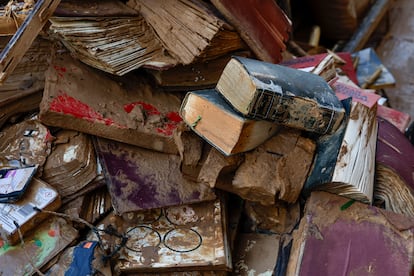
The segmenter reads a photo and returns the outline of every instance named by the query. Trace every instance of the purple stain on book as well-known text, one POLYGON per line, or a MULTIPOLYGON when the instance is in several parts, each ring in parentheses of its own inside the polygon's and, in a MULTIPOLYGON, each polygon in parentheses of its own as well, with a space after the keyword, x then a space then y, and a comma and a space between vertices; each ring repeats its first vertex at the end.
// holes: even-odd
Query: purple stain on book
POLYGON ((182 177, 179 167, 179 156, 159 153, 141 148, 104 139, 99 139, 96 144, 97 152, 104 168, 105 177, 111 197, 115 211, 119 214, 126 212, 171 206, 176 205, 211 200, 215 198, 214 191, 209 187, 188 180, 182 177))
POLYGON ((303 257, 300 275, 396 275, 395 272, 400 270, 401 267, 407 267, 410 261, 405 252, 400 248, 404 248, 402 240, 395 239, 391 236, 386 234, 388 230, 386 226, 363 221, 352 223, 346 221, 339 220, 323 229, 318 229, 318 231, 313 231, 306 243, 305 248, 305 253, 303 257))

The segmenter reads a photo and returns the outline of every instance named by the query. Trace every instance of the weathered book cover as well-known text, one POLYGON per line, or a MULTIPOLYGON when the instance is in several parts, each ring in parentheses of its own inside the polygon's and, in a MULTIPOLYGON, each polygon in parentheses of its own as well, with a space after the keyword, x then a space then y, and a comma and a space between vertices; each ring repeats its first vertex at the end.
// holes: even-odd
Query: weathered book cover
MULTIPOLYGON (((307 193, 312 190, 324 190, 368 203, 372 203, 374 184, 375 158, 375 152, 377 137, 378 125, 376 117, 376 104, 370 108, 358 102, 352 102, 348 98, 349 107, 345 107, 349 110, 349 115, 337 132, 331 135, 326 135, 317 140, 317 153, 311 171, 304 186, 304 192, 307 193)), ((348 105, 344 99, 344 106, 348 105)))
POLYGON ((313 192, 306 203, 304 216, 301 221, 298 229, 293 234, 293 244, 288 267, 287 275, 401 275, 412 275, 413 270, 414 236, 414 218, 398 214, 357 202, 353 202, 346 198, 323 192, 313 192))
MULTIPOLYGON (((121 232, 125 232, 129 238, 125 246, 121 249, 119 257, 115 265, 115 270, 123 274, 144 273, 173 273, 179 271, 230 271, 232 266, 226 231, 227 220, 224 208, 224 203, 220 198, 216 200, 193 204, 188 204, 172 207, 127 213, 122 216, 109 215, 98 227, 105 227, 110 224, 121 232)), ((110 247, 118 242, 104 234, 102 238, 104 246, 110 247)))
POLYGON ((22 234, 37 226, 40 221, 46 219, 47 215, 45 213, 37 212, 34 207, 50 211, 56 211, 61 205, 60 197, 56 190, 46 183, 38 179, 33 178, 24 196, 19 200, 13 203, 0 203, 0 234, 2 240, 10 244, 15 244, 19 242, 19 237, 17 227, 14 223, 15 221, 19 227, 22 234))
POLYGON ((53 137, 47 127, 37 120, 27 120, 22 122, 21 122, 2 129, 2 135, 0 141, 0 151, 2 154, 0 157, 0 164, 6 167, 11 166, 15 167, 37 165, 38 167, 37 173, 40 174, 43 166, 46 161, 48 155, 50 154, 53 137))
POLYGON ((127 212, 191 203, 210 200, 216 198, 214 192, 208 185, 192 181, 184 178, 180 171, 180 157, 175 155, 160 153, 106 139, 98 138, 96 141, 96 151, 101 162, 108 187, 112 199, 114 210, 119 214, 127 212))
POLYGON ((404 215, 414 216, 414 152, 414 147, 407 138, 396 127, 386 120, 378 118, 379 125, 376 156, 376 183, 374 196, 385 208, 404 215))
POLYGON ((179 97, 156 89, 149 84, 146 79, 141 76, 133 75, 121 78, 113 78, 86 65, 72 58, 67 53, 54 57, 46 75, 46 82, 44 94, 40 107, 39 119, 48 125, 75 130, 82 132, 163 152, 178 153, 177 146, 174 141, 173 132, 182 121, 178 113, 181 102, 179 97))
POLYGON ((411 121, 411 117, 410 114, 382 105, 378 105, 377 116, 378 116, 388 121, 394 125, 396 127, 403 133, 405 133, 411 121))
POLYGON ((247 276, 258 275, 267 275, 284 276, 285 274, 286 265, 282 259, 289 259, 289 253, 284 250, 288 245, 289 237, 275 234, 255 233, 240 233, 237 241, 237 245, 235 250, 233 263, 234 263, 233 275, 247 276))
POLYGON ((75 131, 67 130, 61 130, 55 134, 56 138, 53 143, 53 147, 51 152, 46 161, 41 178, 52 186, 56 188, 60 195, 64 197, 74 194, 90 183, 98 175, 96 155, 93 146, 92 139, 89 135, 75 131))
POLYGON ((234 108, 246 117, 272 121, 287 126, 321 134, 332 133, 338 128, 345 114, 345 110, 332 89, 324 79, 317 75, 288 67, 247 58, 239 57, 233 57, 226 66, 217 84, 216 89, 230 104, 234 108))
POLYGON ((258 146, 274 135, 279 128, 276 124, 268 121, 249 119, 242 116, 238 113, 213 89, 203 90, 188 92, 183 101, 180 110, 180 114, 186 124, 196 133, 222 153, 226 155, 230 155, 248 151, 258 146))
POLYGON ((367 48, 354 53, 353 56, 354 58, 358 57, 359 59, 358 65, 356 69, 358 84, 362 86, 374 75, 375 71, 380 70, 381 71, 377 79, 375 79, 373 83, 368 85, 368 88, 378 89, 395 86, 396 81, 394 77, 387 67, 385 67, 373 48, 367 48))
POLYGON ((38 227, 28 236, 24 240, 24 245, 19 244, 14 246, 12 246, 0 240, 0 273, 3 275, 33 275, 36 273, 36 269, 40 269, 44 265, 51 260, 62 251, 77 238, 78 234, 77 230, 69 223, 65 219, 53 217, 51 217, 42 223, 37 225, 38 227))
POLYGON ((301 70, 308 72, 315 73, 319 70, 318 67, 322 66, 323 62, 325 62, 329 58, 333 59, 334 68, 333 69, 336 75, 340 73, 345 74, 353 83, 358 83, 356 72, 353 66, 351 54, 346 52, 339 53, 326 53, 308 56, 306 56, 285 60, 278 64, 301 70), (339 68, 340 72, 337 72, 339 68))
POLYGON ((275 1, 267 0, 254 0, 242 1, 220 0, 213 0, 212 3, 237 30, 243 39, 259 58, 264 61, 275 63, 280 62, 282 58, 281 54, 286 48, 286 44, 292 30, 292 23, 283 10, 279 7, 275 1))
POLYGON ((300 131, 293 129, 284 128, 279 132, 257 148, 249 152, 245 153, 245 160, 237 169, 232 180, 232 190, 241 197, 250 201, 259 202, 264 205, 273 205, 279 199, 292 203, 296 202, 300 195, 313 161, 315 152, 315 142, 307 137, 302 136, 300 131))

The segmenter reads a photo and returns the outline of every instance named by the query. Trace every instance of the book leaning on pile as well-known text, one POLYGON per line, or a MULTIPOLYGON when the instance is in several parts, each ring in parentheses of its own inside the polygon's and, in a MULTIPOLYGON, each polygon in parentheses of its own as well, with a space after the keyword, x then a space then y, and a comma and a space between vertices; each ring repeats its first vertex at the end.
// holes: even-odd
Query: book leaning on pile
POLYGON ((216 89, 234 109, 247 118, 271 121, 286 126, 320 134, 328 134, 336 131, 344 117, 345 110, 328 83, 321 77, 311 73, 279 65, 241 57, 234 56, 226 65, 217 84, 216 89))

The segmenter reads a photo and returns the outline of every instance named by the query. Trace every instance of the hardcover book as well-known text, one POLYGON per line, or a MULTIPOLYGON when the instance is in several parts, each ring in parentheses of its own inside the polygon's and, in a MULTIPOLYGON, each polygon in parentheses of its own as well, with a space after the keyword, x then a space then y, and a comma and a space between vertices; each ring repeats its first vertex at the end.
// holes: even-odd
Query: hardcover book
POLYGON ((311 170, 305 183, 303 192, 306 194, 313 190, 323 190, 372 204, 374 187, 375 157, 377 139, 378 125, 376 114, 376 103, 370 108, 359 102, 352 102, 350 98, 342 101, 347 110, 347 117, 340 128, 333 134, 320 137, 317 141, 317 148, 316 157, 313 163, 311 170))
POLYGON ((246 118, 233 110, 231 106, 213 89, 209 90, 203 90, 188 92, 183 101, 180 110, 180 114, 186 124, 196 133, 222 153, 226 155, 230 155, 248 151, 256 147, 264 142, 276 133, 279 128, 276 124, 268 121, 251 119, 246 118))
POLYGON ((96 150, 102 165, 109 192, 111 196, 114 209, 117 214, 122 214, 126 212, 136 211, 198 202, 211 200, 215 198, 215 193, 207 184, 199 183, 184 178, 180 170, 180 157, 176 155, 155 152, 135 146, 129 145, 106 139, 98 138, 96 141, 96 150))
POLYGON ((377 202, 382 205, 387 209, 397 213, 414 216, 414 147, 401 131, 388 121, 378 117, 379 126, 376 155, 376 183, 374 196, 377 202))
POLYGON ((229 102, 232 107, 246 117, 271 121, 289 127, 301 129, 320 134, 328 134, 337 130, 345 114, 345 110, 332 89, 324 79, 317 75, 288 67, 247 58, 239 57, 233 57, 225 67, 216 87, 217 91, 229 102))
MULTIPOLYGON (((230 249, 226 231, 227 220, 224 201, 218 198, 215 200, 178 206, 126 213, 121 216, 111 214, 97 226, 101 229, 111 224, 115 229, 128 235, 128 240, 120 252, 120 256, 115 265, 115 269, 123 274, 147 275, 143 273, 172 273, 174 272, 211 271, 223 272, 230 271, 232 267, 230 249)), ((119 242, 119 238, 114 238, 104 234, 102 238, 103 247, 111 248, 119 242)))
POLYGON ((164 152, 171 153, 178 153, 178 149, 172 134, 177 127, 182 121, 178 114, 181 101, 180 97, 155 89, 142 75, 132 75, 116 78, 90 67, 71 57, 68 53, 62 54, 56 53, 51 62, 49 69, 46 74, 46 84, 40 108, 39 119, 46 124, 62 128, 75 130, 89 134, 164 152))
POLYGON ((286 275, 339 275, 412 275, 413 270, 414 236, 414 217, 405 216, 357 202, 353 202, 344 197, 324 192, 313 192, 306 203, 305 212, 298 229, 293 234, 293 243, 286 275))

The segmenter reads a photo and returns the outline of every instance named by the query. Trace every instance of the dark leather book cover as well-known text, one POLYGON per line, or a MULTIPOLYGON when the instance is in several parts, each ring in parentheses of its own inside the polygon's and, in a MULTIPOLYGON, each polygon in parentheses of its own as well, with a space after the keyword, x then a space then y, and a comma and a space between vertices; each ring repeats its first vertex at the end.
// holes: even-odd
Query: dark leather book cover
POLYGON ((235 109, 248 118, 267 120, 289 127, 296 128, 320 134, 328 134, 336 131, 344 117, 345 110, 332 89, 322 77, 311 73, 288 67, 260 61, 254 59, 234 56, 226 66, 217 84, 216 88, 230 104, 235 109))

